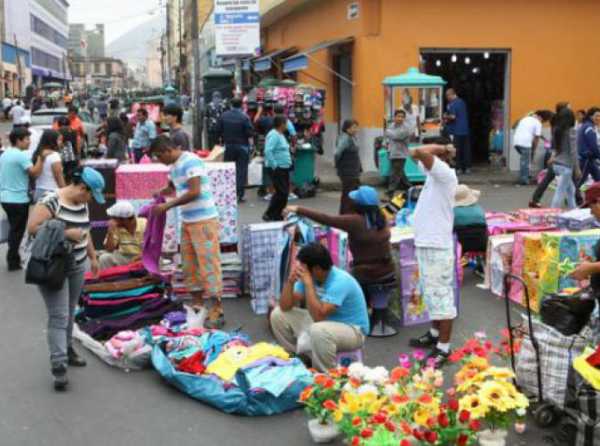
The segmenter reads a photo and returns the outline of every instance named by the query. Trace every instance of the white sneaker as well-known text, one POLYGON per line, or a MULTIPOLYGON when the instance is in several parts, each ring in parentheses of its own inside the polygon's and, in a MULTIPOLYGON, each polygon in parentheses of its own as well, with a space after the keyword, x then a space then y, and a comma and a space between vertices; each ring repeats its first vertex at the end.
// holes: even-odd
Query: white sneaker
POLYGON ((298 196, 296 194, 292 193, 291 192, 288 196, 288 201, 293 201, 298 200, 298 196))
POLYGON ((264 196, 263 195, 263 200, 266 201, 270 201, 272 197, 272 194, 268 194, 264 196))

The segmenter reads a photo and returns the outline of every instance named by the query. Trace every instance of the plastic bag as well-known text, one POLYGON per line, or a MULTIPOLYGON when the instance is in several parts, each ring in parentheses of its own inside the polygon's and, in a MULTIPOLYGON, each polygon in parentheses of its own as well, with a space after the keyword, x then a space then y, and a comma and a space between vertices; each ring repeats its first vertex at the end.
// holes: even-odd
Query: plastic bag
POLYGON ((248 186, 261 186, 263 181, 263 162, 262 158, 255 158, 249 163, 248 170, 248 186))
POLYGON ((187 328, 190 329, 203 328, 206 317, 207 317, 208 311, 204 306, 201 311, 197 313, 191 306, 184 306, 186 312, 187 318, 187 328))
POLYGON ((547 298, 542 302, 540 311, 542 322, 554 328, 564 335, 568 336, 578 334, 589 321, 595 306, 595 300, 576 297, 552 296, 547 298))

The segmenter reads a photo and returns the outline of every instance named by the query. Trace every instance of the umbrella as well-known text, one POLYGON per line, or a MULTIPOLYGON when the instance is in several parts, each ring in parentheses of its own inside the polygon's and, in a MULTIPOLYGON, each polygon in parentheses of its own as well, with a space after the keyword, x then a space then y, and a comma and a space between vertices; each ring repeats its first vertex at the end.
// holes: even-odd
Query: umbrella
POLYGON ((59 89, 64 87, 63 84, 62 84, 58 82, 50 82, 43 84, 43 89, 53 89, 57 88, 59 89))

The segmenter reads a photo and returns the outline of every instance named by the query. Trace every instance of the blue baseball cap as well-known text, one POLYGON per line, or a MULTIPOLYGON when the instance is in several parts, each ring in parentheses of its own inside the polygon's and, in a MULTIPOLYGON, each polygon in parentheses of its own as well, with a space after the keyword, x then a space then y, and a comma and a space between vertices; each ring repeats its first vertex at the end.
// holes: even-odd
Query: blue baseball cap
POLYGON ((367 186, 360 186, 359 188, 349 193, 349 197, 355 202, 359 205, 364 206, 379 206, 379 196, 377 192, 373 187, 367 186))
POLYGON ((101 173, 94 169, 89 167, 84 167, 81 174, 81 179, 84 184, 90 189, 93 197, 96 202, 100 204, 104 204, 105 200, 103 195, 103 191, 105 187, 105 182, 103 177, 101 173))

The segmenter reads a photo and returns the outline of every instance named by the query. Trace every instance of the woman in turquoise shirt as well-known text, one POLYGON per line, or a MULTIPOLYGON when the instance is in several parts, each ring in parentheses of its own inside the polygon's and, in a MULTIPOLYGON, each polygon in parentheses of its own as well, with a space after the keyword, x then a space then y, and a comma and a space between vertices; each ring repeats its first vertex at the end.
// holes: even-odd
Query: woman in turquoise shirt
POLYGON ((281 115, 277 115, 274 119, 273 124, 273 128, 267 135, 265 145, 265 165, 267 173, 270 177, 275 191, 271 198, 269 206, 263 216, 263 221, 279 221, 283 220, 283 211, 287 205, 289 189, 290 175, 290 170, 292 163, 290 151, 290 146, 284 134, 287 127, 287 119, 281 115))

